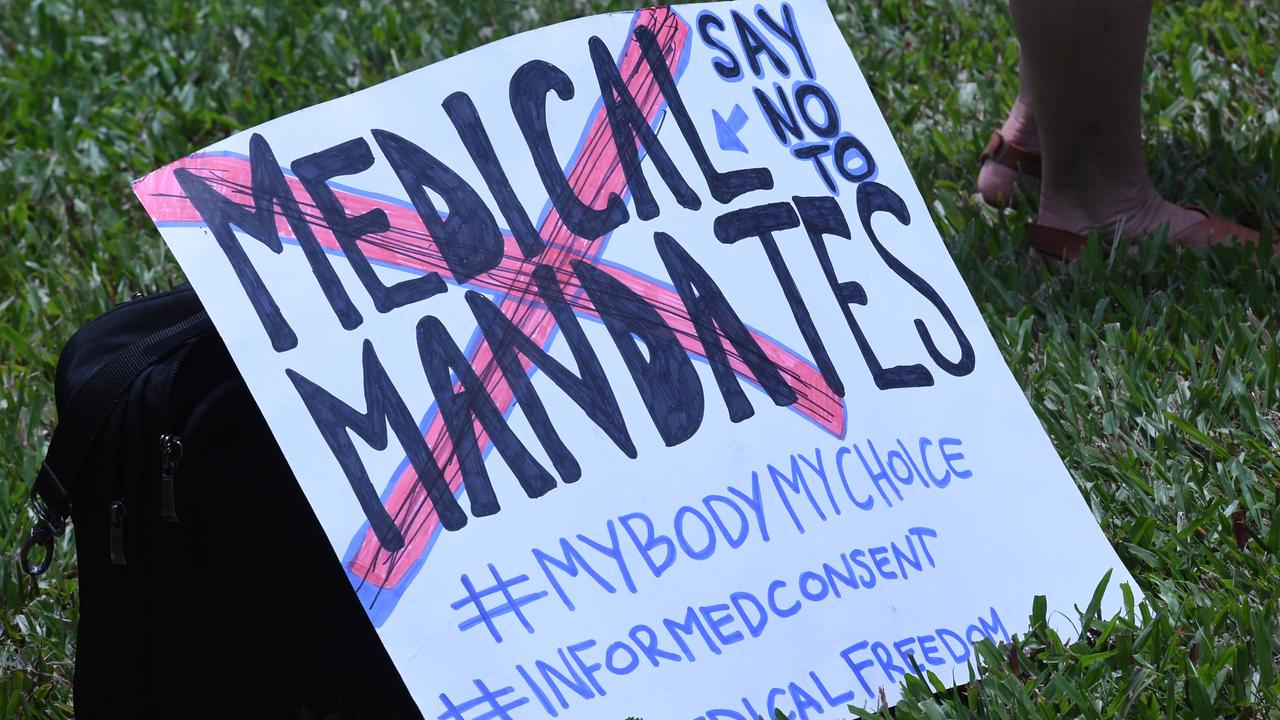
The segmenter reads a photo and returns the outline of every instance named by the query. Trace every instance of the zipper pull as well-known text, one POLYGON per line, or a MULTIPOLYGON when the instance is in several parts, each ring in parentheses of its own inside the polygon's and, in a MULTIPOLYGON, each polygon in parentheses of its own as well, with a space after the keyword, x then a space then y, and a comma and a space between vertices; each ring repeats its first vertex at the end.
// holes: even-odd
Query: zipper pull
POLYGON ((124 541, 124 527, 126 515, 126 508, 124 502, 119 499, 110 504, 110 557, 113 564, 122 566, 126 564, 124 541))
POLYGON ((178 522, 176 511, 175 480, 176 469, 181 459, 183 451, 181 436, 165 434, 160 436, 161 448, 161 515, 167 522, 178 522))

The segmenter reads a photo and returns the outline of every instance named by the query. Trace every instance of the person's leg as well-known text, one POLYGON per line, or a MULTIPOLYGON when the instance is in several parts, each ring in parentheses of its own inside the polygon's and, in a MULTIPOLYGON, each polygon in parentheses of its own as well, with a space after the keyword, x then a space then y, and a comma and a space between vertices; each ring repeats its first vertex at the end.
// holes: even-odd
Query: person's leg
POLYGON ((1030 101, 1043 159, 1038 223, 1077 233, 1095 229, 1109 232, 1122 225, 1127 235, 1153 231, 1166 222, 1172 234, 1204 218, 1164 200, 1152 185, 1143 159, 1141 129, 1141 100, 1143 66, 1152 0, 1009 0, 1021 48, 1020 68, 1024 85, 1034 88, 1030 101))
MULTIPOLYGON (((1006 142, 1021 150, 1036 154, 1040 153, 1040 145, 1031 98, 1034 91, 1030 74, 1026 72, 1020 56, 1019 63, 1019 93, 1009 113, 1000 130, 1000 134, 1006 142)), ((977 189, 988 204, 998 207, 1007 206, 1015 202, 1019 181, 1027 178, 1017 170, 987 159, 979 170, 977 189)))

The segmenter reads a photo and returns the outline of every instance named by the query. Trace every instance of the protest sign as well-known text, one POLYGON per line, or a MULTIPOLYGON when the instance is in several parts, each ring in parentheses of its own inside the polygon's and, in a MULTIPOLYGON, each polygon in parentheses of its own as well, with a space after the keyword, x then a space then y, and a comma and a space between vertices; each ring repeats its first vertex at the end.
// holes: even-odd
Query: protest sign
MULTIPOLYGON (((991 339, 865 82, 824 3, 807 1, 688 5, 595 16, 516 36, 238 134, 140 179, 134 188, 202 299, 259 404, 375 627, 425 717, 447 720, 644 717, 731 720, 783 712, 799 719, 898 698, 898 684, 917 667, 952 683, 968 681, 974 643, 1024 632, 1034 594, 1069 616, 1109 570, 1113 584, 1132 581, 1103 536, 991 339)), ((1103 610, 1120 604, 1112 587, 1103 610)))

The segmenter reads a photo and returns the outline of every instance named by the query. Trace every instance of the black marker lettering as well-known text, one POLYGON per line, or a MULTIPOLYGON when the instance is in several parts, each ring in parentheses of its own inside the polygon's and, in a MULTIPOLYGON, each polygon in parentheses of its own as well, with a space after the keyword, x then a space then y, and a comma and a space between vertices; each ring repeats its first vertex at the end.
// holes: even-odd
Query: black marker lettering
POLYGON ((780 143, 786 145, 790 144, 792 137, 796 142, 804 139, 804 133, 796 116, 789 97, 781 86, 776 83, 774 85, 777 103, 771 100, 765 91, 760 88, 753 88, 753 92, 761 109, 763 116, 780 143))
POLYGON ((889 252, 873 231, 871 221, 876 212, 887 212, 904 225, 910 225, 911 219, 905 203, 900 196, 887 186, 874 182, 867 182, 858 186, 857 205, 861 224, 881 258, 894 272, 934 305, 956 338, 960 351, 960 358, 954 362, 945 357, 937 348, 927 327, 921 319, 915 319, 915 327, 930 356, 938 366, 953 376, 964 376, 972 372, 975 366, 975 354, 972 346, 950 309, 932 286, 889 252))
POLYGON ((213 188, 208 181, 184 168, 175 171, 175 177, 226 256, 265 329, 275 351, 283 352, 297 347, 298 339, 236 237, 232 227, 238 228, 278 254, 284 250, 277 229, 274 209, 278 205, 306 258, 317 281, 344 329, 351 330, 362 324, 362 318, 343 287, 324 250, 317 240, 287 182, 269 145, 262 135, 255 133, 250 138, 251 193, 255 210, 250 211, 213 188))
POLYGON ((697 29, 702 40, 707 46, 719 51, 725 59, 712 59, 712 65, 717 74, 723 78, 730 81, 741 78, 743 74, 741 64, 736 57, 728 47, 712 36, 711 28, 721 31, 725 30, 725 24, 720 18, 710 12, 703 12, 697 19, 697 29))
POLYGON ((364 392, 366 411, 361 413, 295 371, 287 368, 286 373, 304 402, 313 420, 344 472, 374 533, 385 551, 394 552, 403 548, 403 537, 384 507, 352 441, 352 432, 375 450, 385 450, 388 445, 387 427, 390 426, 445 528, 452 531, 466 526, 467 519, 449 488, 414 419, 386 372, 369 341, 365 340, 363 347, 364 392))
POLYGON ((773 203, 728 212, 715 219, 714 233, 721 243, 732 244, 748 237, 757 237, 760 241, 804 339, 829 387, 840 397, 844 397, 844 387, 823 343, 798 286, 786 265, 773 233, 800 226, 800 219, 789 203, 773 203))
POLYGON ((720 172, 713 165, 704 145, 679 93, 669 67, 652 31, 648 27, 640 26, 635 29, 635 37, 639 43, 661 93, 668 106, 668 112, 673 116, 703 175, 713 198, 723 205, 750 191, 762 189, 767 190, 773 188, 773 180, 770 170, 762 167, 720 172))
POLYGON ((374 159, 367 142, 360 137, 297 159, 290 167, 308 191, 346 258, 370 296, 377 310, 383 313, 443 292, 447 289, 440 277, 433 273, 386 286, 377 275, 359 243, 361 237, 387 232, 390 226, 384 210, 374 209, 355 217, 349 216, 327 181, 335 177, 361 173, 372 167, 374 159))
POLYGON ((614 142, 633 200, 637 217, 643 220, 653 219, 659 215, 659 209, 640 166, 637 143, 642 146, 679 204, 694 211, 701 207, 701 200, 680 173, 635 100, 620 73, 614 59, 600 38, 592 36, 588 42, 591 57, 600 88, 603 106, 611 128, 614 142))
POLYGON ((773 19, 762 6, 757 6, 757 16, 766 27, 784 41, 788 43, 795 53, 805 75, 811 79, 815 77, 814 70, 803 43, 795 18, 793 10, 789 3, 783 3, 781 8, 783 19, 782 24, 773 19))
POLYGON ((665 444, 675 446, 689 439, 699 428, 704 412, 704 399, 700 380, 687 353, 672 330, 649 304, 633 291, 605 271, 580 261, 575 261, 573 265, 578 278, 613 339, 665 444))
POLYGON ((824 236, 831 235, 849 240, 853 237, 840 206, 832 197, 818 197, 797 197, 793 199, 830 287, 837 300, 877 388, 884 390, 894 388, 930 386, 934 381, 928 369, 919 364, 883 367, 849 306, 854 304, 864 306, 869 303, 864 287, 855 281, 839 281, 824 236))
POLYGON ((724 400, 732 422, 740 422, 754 415, 753 407, 741 388, 724 347, 722 337, 731 344, 756 381, 776 405, 785 406, 795 402, 798 397, 782 376, 776 364, 769 359, 728 302, 721 290, 701 266, 668 234, 657 232, 654 237, 659 254, 695 328, 724 400))
POLYGON ((486 183, 526 259, 534 259, 543 249, 545 244, 513 189, 475 107, 470 97, 464 92, 459 91, 450 95, 443 101, 442 105, 486 183))
POLYGON ((790 76, 789 67, 767 39, 760 35, 747 18, 734 9, 731 14, 746 58, 753 74, 760 78, 764 77, 759 55, 766 54, 775 70, 784 76, 790 76))
POLYGON ((546 114, 546 96, 548 91, 555 91, 560 100, 565 101, 574 98, 574 87, 570 78, 556 66, 541 60, 532 60, 521 66, 514 74, 510 82, 509 97, 513 113, 528 146, 541 180, 565 226, 576 235, 588 240, 594 240, 608 233, 628 220, 629 214, 622 199, 615 194, 611 194, 604 208, 596 209, 584 203, 569 184, 551 143, 546 114))
POLYGON ((834 138, 839 132, 840 126, 838 109, 834 101, 824 88, 814 83, 804 82, 794 89, 794 95, 795 101, 798 111, 808 127, 819 136, 825 138, 834 138), (816 99, 823 112, 823 120, 820 125, 814 118, 810 108, 809 99, 816 99))
POLYGON ((801 159, 811 159, 820 177, 829 190, 834 193, 837 189, 834 179, 821 159, 830 149, 830 144, 818 142, 809 144, 798 144, 792 147, 791 151, 794 157, 801 159))
POLYGON ((848 135, 843 135, 837 140, 834 147, 834 164, 838 172, 849 182, 858 183, 870 178, 876 173, 876 163, 871 153, 862 142, 855 137, 848 135), (856 173, 849 169, 847 157, 850 152, 857 152, 863 161, 864 167, 856 173))
POLYGON ((554 317, 579 369, 580 376, 573 373, 525 334, 488 298, 476 292, 467 292, 466 298, 491 350, 526 417, 564 482, 574 482, 582 475, 578 464, 560 438, 533 386, 529 373, 519 359, 520 354, 566 393, 627 456, 634 459, 637 453, 607 376, 561 289, 551 268, 542 265, 532 273, 540 295, 554 317))
POLYGON ((453 445, 453 451, 459 464, 472 516, 481 517, 496 514, 500 509, 475 432, 476 423, 482 428, 530 498, 540 497, 555 487, 555 479, 537 461, 517 437, 495 405, 483 383, 437 317, 428 314, 417 325, 417 343, 422 366, 453 445), (461 389, 455 389, 454 374, 461 389))
MULTIPOLYGON (((456 282, 462 284, 495 267, 501 262, 504 252, 504 240, 494 217, 485 202, 465 180, 435 157, 409 140, 385 130, 373 129, 371 133, 400 181, 456 282), (448 208, 447 218, 440 212, 428 192, 428 188, 439 194, 448 208)), ((429 283, 424 282, 419 292, 425 296, 429 283)))

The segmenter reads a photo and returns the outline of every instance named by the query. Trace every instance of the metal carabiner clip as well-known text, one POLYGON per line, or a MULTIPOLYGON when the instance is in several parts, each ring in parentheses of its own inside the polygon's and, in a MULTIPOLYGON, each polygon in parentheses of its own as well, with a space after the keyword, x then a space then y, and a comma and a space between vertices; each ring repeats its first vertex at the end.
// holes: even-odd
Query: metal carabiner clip
POLYGON ((66 528, 65 521, 51 516, 47 509, 33 493, 30 499, 33 512, 36 516, 36 523, 21 546, 18 553, 20 565, 25 572, 33 577, 43 574, 51 564, 54 554, 54 540, 63 534, 66 528), (34 549, 38 545, 45 551, 39 563, 33 563, 31 556, 34 549))
POLYGON ((50 566, 54 553, 54 535, 48 525, 42 521, 38 521, 22 544, 19 551, 19 562, 23 570, 33 577, 43 574, 50 566), (32 551, 38 545, 43 548, 44 554, 39 563, 32 563, 32 551))

